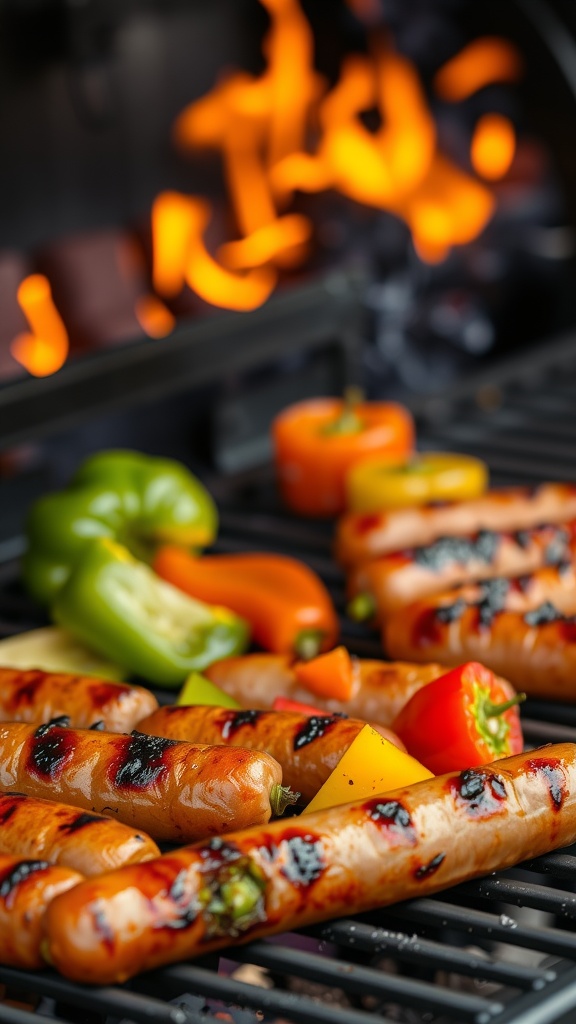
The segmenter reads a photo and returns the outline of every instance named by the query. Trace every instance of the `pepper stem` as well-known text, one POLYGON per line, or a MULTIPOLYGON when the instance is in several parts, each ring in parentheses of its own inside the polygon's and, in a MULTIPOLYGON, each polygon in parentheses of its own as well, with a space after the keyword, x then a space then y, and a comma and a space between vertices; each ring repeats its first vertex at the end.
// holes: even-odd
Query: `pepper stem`
POLYGON ((374 618, 376 611, 376 603, 374 597, 369 593, 366 592, 358 594, 348 602, 346 609, 346 613, 348 617, 357 622, 365 622, 374 618))
POLYGON ((323 631, 316 629, 303 629, 297 635, 294 642, 294 652, 303 660, 309 660, 315 657, 319 654, 324 635, 323 631))
POLYGON ((321 432, 325 436, 354 434, 361 432, 363 428, 363 424, 356 410, 357 406, 364 400, 363 390, 356 386, 350 386, 344 390, 343 401, 343 407, 339 416, 334 420, 322 427, 321 432))
POLYGON ((288 806, 296 804, 301 794, 299 792, 295 792, 290 788, 277 783, 272 786, 270 793, 270 803, 274 817, 277 817, 282 815, 288 806))
POLYGON ((484 711, 485 717, 489 718, 499 716, 511 708, 524 702, 527 698, 526 693, 522 692, 517 694, 512 698, 506 702, 495 704, 487 700, 484 705, 484 711))

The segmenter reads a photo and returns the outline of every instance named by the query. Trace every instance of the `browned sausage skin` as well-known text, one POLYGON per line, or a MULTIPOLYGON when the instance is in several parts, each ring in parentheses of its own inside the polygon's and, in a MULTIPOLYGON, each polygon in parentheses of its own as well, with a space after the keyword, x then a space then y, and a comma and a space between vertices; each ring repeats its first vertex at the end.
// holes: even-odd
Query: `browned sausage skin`
POLYGON ((21 793, 0 793, 0 853, 32 859, 40 859, 68 867, 87 876, 97 875, 124 865, 143 862, 159 855, 158 847, 149 836, 108 817, 84 812, 65 804, 27 796, 21 793))
POLYGON ((479 600, 447 592, 413 604, 390 616, 383 629, 383 644, 390 656, 408 656, 425 662, 431 657, 441 657, 446 664, 456 665, 469 660, 480 661, 497 673, 505 675, 510 682, 530 695, 559 700, 574 700, 576 696, 576 616, 565 615, 549 602, 522 612, 503 609, 499 597, 489 593, 479 600))
POLYGON ((0 854, 0 960, 1 964, 33 969, 40 968, 46 964, 39 952, 42 933, 42 917, 49 902, 56 896, 64 892, 82 880, 83 876, 75 871, 65 867, 51 865, 45 860, 29 860, 0 854))
POLYGON ((153 712, 159 705, 153 693, 143 687, 109 681, 88 676, 0 667, 0 721, 21 721, 31 723, 41 723, 60 716, 68 716, 71 725, 77 728, 88 728, 99 721, 103 722, 105 729, 112 732, 130 732, 139 719, 153 712))
POLYGON ((364 721, 331 715, 308 716, 289 712, 257 710, 236 711, 221 707, 173 705, 161 708, 138 724, 139 732, 191 742, 222 743, 266 751, 281 765, 284 784, 299 792, 307 803, 319 790, 350 745, 364 726, 364 721))
POLYGON ((414 508, 409 508, 369 514, 347 513, 338 521, 335 542, 335 555, 341 565, 350 566, 380 555, 418 545, 431 543, 443 535, 463 535, 481 530, 519 530, 535 526, 541 523, 561 523, 576 517, 576 486, 571 484, 545 483, 536 488, 519 487, 490 491, 478 498, 414 508))
POLYGON ((358 686, 350 699, 345 702, 313 695, 299 683, 293 670, 293 661, 289 656, 257 653, 225 659, 210 666, 204 673, 217 685, 232 696, 245 708, 270 708, 276 697, 281 696, 312 705, 331 713, 341 713, 386 727, 390 726, 403 706, 418 689, 449 670, 446 666, 439 664, 390 663, 375 659, 358 659, 358 686))
POLYGON ((75 730, 62 726, 57 720, 37 728, 23 723, 0 723, 0 785, 3 789, 12 788, 36 797, 59 800, 77 807, 114 816, 119 821, 148 833, 157 841, 187 842, 269 820, 272 813, 271 801, 281 797, 282 770, 278 763, 266 753, 236 747, 196 745, 139 733, 120 735, 88 730, 75 730))
POLYGON ((98 880, 85 882, 51 902, 45 917, 46 930, 45 955, 64 975, 76 981, 103 984, 123 981, 138 972, 260 936, 297 928, 343 914, 356 913, 437 890, 512 865, 528 857, 570 844, 576 837, 576 744, 556 744, 499 761, 492 765, 439 777, 377 797, 253 829, 177 850, 145 865, 114 872, 98 880))
POLYGON ((471 580, 483 580, 502 576, 507 577, 531 572, 543 566, 560 564, 573 557, 576 534, 576 522, 572 521, 562 525, 548 524, 514 532, 484 530, 476 534, 461 536, 443 536, 430 544, 381 556, 353 567, 348 577, 348 591, 351 598, 359 594, 371 595, 377 611, 376 619, 381 623, 390 613, 412 602, 471 580))

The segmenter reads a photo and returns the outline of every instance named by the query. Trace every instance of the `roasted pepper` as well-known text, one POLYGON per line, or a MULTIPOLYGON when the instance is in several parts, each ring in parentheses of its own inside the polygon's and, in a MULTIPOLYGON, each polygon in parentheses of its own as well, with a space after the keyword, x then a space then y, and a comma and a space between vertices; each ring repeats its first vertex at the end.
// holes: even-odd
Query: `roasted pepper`
POLYGON ((525 698, 525 694, 516 694, 481 663, 469 662, 443 675, 416 692, 399 713, 392 727, 404 742, 409 752, 436 775, 475 767, 523 751, 523 739, 518 706, 525 698))
POLYGON ((410 412, 397 403, 359 401, 330 398, 318 398, 297 403, 282 411, 275 419, 272 426, 276 465, 281 493, 285 504, 296 513, 312 516, 334 516, 345 509, 345 478, 352 465, 373 453, 393 462, 405 462, 414 447, 414 426, 410 412))
POLYGON ((247 619, 251 627, 253 640, 264 649, 275 653, 295 654, 302 658, 310 658, 332 647, 338 636, 339 622, 332 600, 325 586, 313 570, 297 559, 272 553, 224 554, 193 556, 177 547, 165 546, 158 550, 152 564, 158 575, 197 599, 226 607, 247 619))
POLYGON ((135 559, 126 548, 106 538, 98 538, 88 545, 58 592, 52 608, 53 619, 91 647, 132 673, 161 686, 180 686, 192 671, 201 671, 213 662, 245 650, 249 639, 248 623, 227 609, 209 606, 193 599, 159 578, 148 565, 135 559))
POLYGON ((488 469, 483 461, 468 455, 439 452, 418 453, 403 463, 391 465, 390 461, 379 456, 367 459, 352 466, 346 477, 346 504, 349 511, 369 514, 387 509, 413 506, 438 501, 450 501, 477 497, 485 491, 488 485, 488 469))
POLYGON ((51 603, 90 541, 96 537, 107 537, 123 544, 138 558, 148 560, 159 543, 173 542, 199 549, 211 543, 217 531, 217 514, 213 500, 201 483, 180 463, 131 451, 111 450, 90 457, 80 466, 67 489, 41 497, 31 508, 26 525, 27 547, 22 567, 24 581, 31 594, 44 605, 51 603))

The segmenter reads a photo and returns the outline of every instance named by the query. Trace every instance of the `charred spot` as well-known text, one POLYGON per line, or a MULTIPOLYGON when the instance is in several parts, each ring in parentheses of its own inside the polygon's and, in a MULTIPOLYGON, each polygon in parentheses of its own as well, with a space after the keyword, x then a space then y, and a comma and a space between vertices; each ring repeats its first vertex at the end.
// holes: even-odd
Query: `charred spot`
POLYGON ((524 614, 524 620, 526 624, 532 627, 536 627, 558 621, 567 621, 566 617, 549 601, 545 601, 536 608, 529 611, 524 614))
POLYGON ((48 861, 38 860, 23 860, 0 874, 0 898, 6 899, 15 888, 33 874, 47 869, 50 865, 48 861))
POLYGON ((190 926, 196 920, 199 910, 199 904, 196 898, 192 899, 186 895, 186 882, 187 872, 183 867, 177 874, 168 892, 168 897, 176 906, 178 917, 165 923, 165 927, 174 930, 179 930, 190 926))
POLYGON ((338 716, 330 715, 325 716, 311 715, 298 730, 294 736, 293 745, 294 750, 298 750, 325 735, 338 720, 338 716))
POLYGON ((473 539, 453 536, 442 537, 430 544, 414 549, 414 560, 418 565, 435 572, 442 570, 445 566, 454 563, 465 566, 471 561, 479 560, 488 564, 492 563, 496 554, 499 543, 499 537, 494 531, 486 530, 480 530, 473 539))
POLYGON ((471 817, 484 818, 501 812, 507 797, 504 781, 499 775, 480 769, 472 768, 464 771, 455 779, 450 779, 448 784, 457 805, 465 810, 471 817))
POLYGON ((44 723, 38 727, 34 734, 35 737, 44 737, 51 729, 58 728, 68 728, 70 725, 70 717, 66 715, 51 718, 47 723, 44 723))
POLYGON ((414 872, 414 877, 418 880, 425 880, 436 872, 444 861, 446 854, 444 853, 439 853, 426 864, 424 865, 420 865, 414 872))
POLYGON ((89 729, 92 731, 105 731, 105 724, 103 720, 98 720, 90 725, 89 729))
POLYGON ((21 801, 21 798, 12 799, 11 797, 6 800, 2 800, 0 804, 0 825, 6 824, 14 814, 16 812, 18 805, 21 801))
POLYGON ((305 888, 310 886, 320 878, 325 869, 324 851, 322 841, 317 837, 307 832, 303 831, 284 837, 283 841, 287 855, 286 860, 281 869, 282 874, 297 888, 305 888))
POLYGON ((100 815, 96 815, 86 812, 84 812, 79 814, 70 821, 64 823, 59 826, 59 830, 68 834, 73 834, 90 825, 96 823, 100 823, 107 820, 106 818, 100 815))
POLYGON ((569 540, 569 536, 566 530, 562 528, 558 528, 551 540, 547 545, 544 552, 544 561, 545 565, 552 566, 556 565, 566 559, 569 540))
POLYGON ((262 711, 254 709, 247 710, 233 711, 228 714, 222 728, 222 737, 226 740, 233 736, 236 731, 245 726, 254 726, 262 715, 262 711))
POLYGON ((26 769, 34 777, 46 780, 55 780, 60 776, 66 765, 73 756, 76 746, 76 739, 74 733, 66 728, 61 728, 57 719, 39 727, 31 737, 30 743, 26 759, 26 769))
POLYGON ((371 821, 387 831, 388 838, 395 844, 402 842, 413 846, 417 840, 416 834, 410 814, 407 810, 399 801, 393 800, 388 801, 380 799, 374 799, 364 804, 364 809, 371 821))
POLYGON ((507 596, 511 586, 510 580, 501 578, 497 578, 492 580, 484 581, 481 586, 481 597, 476 606, 477 610, 478 626, 481 628, 489 628, 497 614, 505 608, 507 596))
POLYGON ((241 856, 240 851, 236 844, 227 841, 219 837, 214 837, 202 845, 198 851, 203 863, 203 870, 208 871, 216 871, 224 865, 230 864, 237 860, 241 856))
POLYGON ((528 549, 531 543, 532 537, 528 530, 517 530, 512 534, 513 538, 518 546, 524 550, 528 549))
POLYGON ((418 618, 412 632, 412 642, 415 647, 425 646, 440 642, 442 638, 441 626, 459 620, 467 609, 467 602, 460 598, 451 604, 426 609, 418 618))
POLYGON ((561 763, 558 759, 540 758, 533 758, 528 763, 527 770, 532 775, 540 775, 544 780, 549 792, 553 810, 560 811, 567 792, 567 784, 566 775, 561 763))
POLYGON ((120 752, 111 765, 109 774, 112 785, 119 788, 129 788, 144 789, 154 784, 167 768, 165 757, 167 751, 176 745, 179 741, 161 737, 151 736, 134 731, 129 737, 119 737, 120 752))

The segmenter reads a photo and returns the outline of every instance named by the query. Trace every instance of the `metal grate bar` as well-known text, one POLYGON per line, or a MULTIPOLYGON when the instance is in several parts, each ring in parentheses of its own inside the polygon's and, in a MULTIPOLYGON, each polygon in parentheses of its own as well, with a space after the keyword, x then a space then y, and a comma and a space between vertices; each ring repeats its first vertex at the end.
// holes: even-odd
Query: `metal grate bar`
POLYGON ((531 882, 524 882, 516 879, 501 877, 497 878, 489 877, 478 882, 464 884, 453 889, 452 892, 456 898, 460 894, 468 896, 479 896, 519 906, 529 907, 569 919, 576 919, 576 894, 565 890, 548 887, 531 882))

